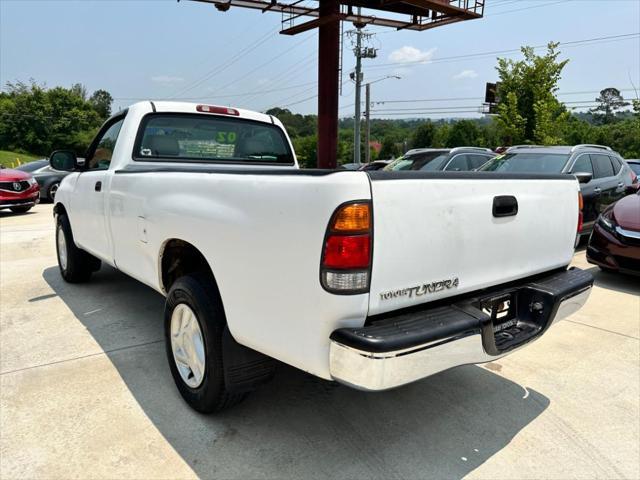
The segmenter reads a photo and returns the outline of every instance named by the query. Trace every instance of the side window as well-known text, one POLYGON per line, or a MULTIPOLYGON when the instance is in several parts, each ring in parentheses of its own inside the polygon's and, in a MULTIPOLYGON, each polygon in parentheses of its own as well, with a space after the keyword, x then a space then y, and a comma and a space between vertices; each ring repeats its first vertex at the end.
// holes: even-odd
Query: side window
POLYGON ((622 164, 618 158, 611 156, 609 156, 610 159, 613 167, 614 173, 614 175, 617 175, 622 167, 622 164))
POLYGON ((609 156, 600 154, 590 154, 595 174, 594 177, 597 178, 603 178, 615 176, 614 175, 613 167, 609 158, 609 156))
POLYGON ((594 172, 590 157, 587 153, 578 157, 572 169, 572 173, 590 173, 594 176, 594 172))
POLYGON ((98 142, 95 150, 91 158, 87 162, 87 170, 104 170, 109 168, 116 142, 121 128, 124 121, 124 117, 118 121, 114 123, 103 133, 98 142))
POLYGON ((467 155, 461 154, 455 156, 448 164, 445 169, 447 171, 466 171, 469 169, 467 159, 467 155))
POLYGON ((480 155, 475 154, 473 155, 469 155, 467 156, 469 163, 470 170, 471 169, 477 169, 488 161, 494 157, 490 156, 480 155))

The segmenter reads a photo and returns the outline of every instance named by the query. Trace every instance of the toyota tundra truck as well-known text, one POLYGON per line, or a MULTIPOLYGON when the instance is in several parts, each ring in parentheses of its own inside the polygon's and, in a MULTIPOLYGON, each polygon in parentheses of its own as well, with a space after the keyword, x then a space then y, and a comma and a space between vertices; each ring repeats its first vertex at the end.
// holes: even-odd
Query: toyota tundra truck
POLYGON ((105 262, 166 296, 163 322, 169 365, 179 391, 189 405, 204 413, 229 407, 272 376, 276 359, 322 378, 371 392, 398 387, 456 366, 493 361, 538 339, 556 322, 583 307, 594 281, 589 273, 569 266, 581 220, 578 180, 571 175, 476 172, 402 172, 299 169, 292 144, 281 122, 274 116, 233 108, 185 103, 148 101, 137 103, 109 119, 94 138, 81 165, 72 151, 55 151, 49 159, 55 169, 73 171, 62 182, 55 198, 56 242, 60 273, 67 282, 86 282, 105 262))

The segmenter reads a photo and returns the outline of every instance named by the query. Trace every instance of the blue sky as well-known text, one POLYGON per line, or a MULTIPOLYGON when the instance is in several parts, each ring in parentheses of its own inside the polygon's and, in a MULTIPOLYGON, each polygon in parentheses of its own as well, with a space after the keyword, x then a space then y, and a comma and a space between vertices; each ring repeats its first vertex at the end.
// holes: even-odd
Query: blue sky
MULTIPOLYGON (((90 91, 101 88, 114 95, 116 109, 141 99, 188 98, 194 101, 233 105, 258 110, 279 105, 301 113, 315 113, 317 34, 313 32, 293 37, 277 34, 281 16, 236 8, 222 14, 211 5, 182 0, 130 0, 74 1, 0 0, 0 83, 33 78, 50 86, 84 83, 90 91)), ((371 42, 379 49, 378 58, 364 61, 366 80, 373 81, 388 75, 401 75, 401 80, 389 79, 372 85, 372 101, 408 100, 404 103, 374 104, 379 118, 401 109, 414 108, 392 118, 428 116, 432 118, 474 116, 484 94, 485 82, 496 80, 495 54, 454 59, 450 57, 514 49, 524 45, 542 45, 550 41, 569 42, 640 32, 640 0, 486 0, 485 18, 420 32, 371 29, 379 34, 371 42)), ((610 86, 625 89, 624 96, 633 97, 632 82, 640 89, 640 37, 636 36, 560 47, 564 58, 571 58, 560 83, 560 98, 574 106, 592 102, 597 94, 591 93, 610 86)), ((353 85, 348 80, 348 71, 356 62, 348 48, 344 51, 345 79, 340 114, 347 117, 353 110, 353 85)), ((504 54, 514 59, 518 54, 504 54)))

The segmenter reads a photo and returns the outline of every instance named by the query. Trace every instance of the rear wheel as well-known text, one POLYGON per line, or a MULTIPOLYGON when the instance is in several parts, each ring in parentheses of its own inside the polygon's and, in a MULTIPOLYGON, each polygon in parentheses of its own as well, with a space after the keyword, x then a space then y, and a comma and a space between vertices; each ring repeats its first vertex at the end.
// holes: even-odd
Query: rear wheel
POLYGON ((74 283, 79 283, 88 281, 92 273, 100 269, 101 261, 75 245, 70 223, 67 216, 63 214, 57 217, 56 234, 56 246, 59 268, 62 276, 67 282, 74 283))
POLYGON ((12 212, 17 213, 25 213, 29 211, 32 207, 33 206, 25 206, 23 207, 12 207, 10 208, 12 212))
POLYGON ((244 394, 231 393, 225 386, 223 364, 222 337, 226 322, 223 309, 212 280, 206 275, 195 274, 180 277, 172 286, 167 297, 165 307, 165 336, 166 350, 171 372, 177 387, 184 400, 194 409, 203 413, 220 411, 237 403, 244 398, 244 394))

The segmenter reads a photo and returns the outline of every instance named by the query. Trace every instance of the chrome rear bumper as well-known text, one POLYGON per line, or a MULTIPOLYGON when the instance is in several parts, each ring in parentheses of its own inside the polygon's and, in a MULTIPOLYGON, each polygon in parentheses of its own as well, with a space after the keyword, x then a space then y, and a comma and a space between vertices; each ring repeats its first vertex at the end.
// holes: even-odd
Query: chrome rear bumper
POLYGON ((478 307, 486 296, 464 300, 450 307, 444 307, 383 319, 380 323, 358 329, 337 329, 331 337, 330 354, 330 371, 334 380, 361 390, 377 391, 397 387, 429 376, 456 366, 493 361, 537 339, 554 323, 576 312, 587 302, 594 278, 588 273, 577 269, 567 271, 491 294, 496 297, 506 292, 515 296, 517 312, 516 323, 512 330, 506 329, 494 333, 496 320, 478 307), (442 326, 447 322, 459 325, 458 332, 442 326), (509 342, 503 342, 505 335, 514 337, 509 342), (543 308, 534 311, 541 303, 543 308), (419 338, 429 338, 421 343, 419 338))

